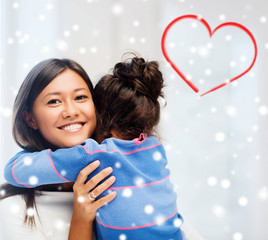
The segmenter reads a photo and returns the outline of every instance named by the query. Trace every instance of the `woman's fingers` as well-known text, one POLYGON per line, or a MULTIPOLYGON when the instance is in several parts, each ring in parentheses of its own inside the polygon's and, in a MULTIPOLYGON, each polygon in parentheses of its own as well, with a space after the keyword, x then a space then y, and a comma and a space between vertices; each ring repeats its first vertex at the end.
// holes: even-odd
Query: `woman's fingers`
POLYGON ((77 178, 75 183, 78 184, 84 184, 89 174, 93 172, 100 164, 100 162, 101 161, 97 160, 92 163, 88 165, 88 166, 81 170, 77 178))
POLYGON ((93 206, 96 210, 106 204, 111 201, 115 198, 117 193, 114 191, 105 196, 92 203, 93 206))
POLYGON ((115 182, 116 178, 113 176, 112 176, 109 178, 104 182, 98 186, 93 190, 92 190, 90 195, 94 197, 97 197, 106 190, 115 182))
POLYGON ((108 176, 112 173, 113 169, 110 167, 104 169, 93 177, 85 184, 85 188, 89 191, 97 186, 97 184, 98 184, 108 176))

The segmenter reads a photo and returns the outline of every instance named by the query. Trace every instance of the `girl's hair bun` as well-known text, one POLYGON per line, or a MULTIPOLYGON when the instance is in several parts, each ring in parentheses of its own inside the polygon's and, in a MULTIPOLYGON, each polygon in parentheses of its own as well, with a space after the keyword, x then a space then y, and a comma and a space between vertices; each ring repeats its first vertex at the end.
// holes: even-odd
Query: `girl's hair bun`
POLYGON ((152 134, 160 119, 160 105, 158 101, 158 97, 163 97, 162 89, 164 80, 163 82, 162 74, 159 70, 158 63, 154 61, 147 62, 142 58, 135 56, 125 61, 122 61, 116 64, 112 70, 112 74, 108 74, 102 77, 95 87, 93 96, 98 122, 96 132, 96 136, 101 140, 112 136, 112 131, 115 131, 121 138, 131 140, 137 137, 142 133, 152 134))
POLYGON ((113 75, 117 78, 124 81, 133 88, 137 91, 137 93, 145 95, 149 97, 155 101, 161 96, 163 97, 162 89, 164 85, 162 74, 159 69, 159 64, 155 61, 151 61, 147 62, 142 58, 136 57, 131 58, 131 59, 124 62, 120 62, 116 64, 113 70, 113 75))

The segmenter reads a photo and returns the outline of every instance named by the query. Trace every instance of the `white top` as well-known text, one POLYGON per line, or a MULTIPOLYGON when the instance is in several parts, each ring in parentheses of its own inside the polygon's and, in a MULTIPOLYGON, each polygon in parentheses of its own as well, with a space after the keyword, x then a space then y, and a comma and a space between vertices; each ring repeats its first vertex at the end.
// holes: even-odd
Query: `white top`
POLYGON ((23 223, 26 210, 25 201, 19 196, 10 197, 0 201, 0 240, 18 240, 16 239, 25 240, 67 240, 73 208, 73 192, 49 192, 45 191, 42 196, 36 197, 36 203, 40 219, 39 219, 35 211, 34 213, 36 224, 36 228, 31 228, 23 223))

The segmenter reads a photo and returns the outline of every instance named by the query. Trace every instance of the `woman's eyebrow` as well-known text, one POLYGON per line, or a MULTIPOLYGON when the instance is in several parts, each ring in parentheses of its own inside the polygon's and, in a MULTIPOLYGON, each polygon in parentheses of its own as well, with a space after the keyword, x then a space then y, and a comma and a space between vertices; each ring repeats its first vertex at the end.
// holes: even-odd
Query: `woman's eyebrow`
MULTIPOLYGON (((51 92, 47 94, 42 98, 44 98, 51 95, 60 95, 63 93, 59 92, 51 92)), ((73 92, 77 92, 83 90, 88 90, 85 88, 78 88, 73 91, 73 92)))

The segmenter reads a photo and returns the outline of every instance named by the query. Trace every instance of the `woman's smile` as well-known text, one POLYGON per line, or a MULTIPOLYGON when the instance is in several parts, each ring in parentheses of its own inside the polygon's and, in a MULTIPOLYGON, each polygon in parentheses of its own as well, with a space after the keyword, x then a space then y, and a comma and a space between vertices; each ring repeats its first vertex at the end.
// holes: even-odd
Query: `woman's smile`
POLYGON ((65 131, 69 133, 78 132, 80 131, 85 123, 81 122, 73 122, 75 123, 70 123, 62 126, 58 128, 65 131))

